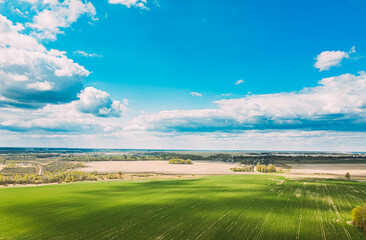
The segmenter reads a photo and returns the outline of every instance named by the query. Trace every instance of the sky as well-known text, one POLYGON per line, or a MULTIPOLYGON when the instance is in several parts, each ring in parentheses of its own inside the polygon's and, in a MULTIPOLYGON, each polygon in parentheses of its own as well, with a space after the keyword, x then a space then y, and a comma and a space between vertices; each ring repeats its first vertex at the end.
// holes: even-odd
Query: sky
POLYGON ((0 147, 49 147, 169 149, 237 150, 320 151, 366 151, 366 42, 363 13, 366 9, 366 2, 361 0, 306 0, 212 1, 126 0, 0 0, 0 147))

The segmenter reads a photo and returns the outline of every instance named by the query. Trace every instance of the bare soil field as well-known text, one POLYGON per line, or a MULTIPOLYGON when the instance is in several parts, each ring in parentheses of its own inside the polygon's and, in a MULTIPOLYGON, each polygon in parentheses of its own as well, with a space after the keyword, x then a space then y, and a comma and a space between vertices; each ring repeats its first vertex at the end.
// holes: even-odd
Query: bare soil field
MULTIPOLYGON (((84 168, 78 169, 87 172, 91 172, 96 171, 100 173, 115 173, 120 171, 126 174, 137 174, 148 173, 172 175, 229 175, 252 174, 260 174, 262 173, 251 172, 247 173, 243 172, 234 172, 229 169, 236 166, 237 166, 237 163, 232 163, 213 161, 194 161, 194 164, 169 164, 168 161, 98 161, 94 162, 88 162, 84 168)), ((298 177, 340 178, 344 179, 345 172, 350 172, 351 176, 351 179, 366 180, 366 164, 287 164, 291 169, 289 172, 285 171, 282 175, 290 177, 293 176, 298 177)))
POLYGON ((124 173, 145 173, 168 174, 180 174, 185 175, 189 174, 204 175, 227 175, 250 174, 257 174, 253 173, 234 172, 229 169, 238 165, 237 163, 229 163, 213 161, 193 161, 193 164, 169 164, 168 161, 98 161, 94 162, 85 163, 86 167, 79 169, 86 172, 92 172, 96 170, 101 173, 105 172, 114 173, 120 171, 124 173))
POLYGON ((286 164, 292 168, 289 173, 291 175, 298 175, 315 176, 319 176, 323 177, 327 175, 329 176, 342 177, 347 173, 345 172, 350 172, 352 178, 362 178, 360 179, 366 178, 366 164, 286 164))

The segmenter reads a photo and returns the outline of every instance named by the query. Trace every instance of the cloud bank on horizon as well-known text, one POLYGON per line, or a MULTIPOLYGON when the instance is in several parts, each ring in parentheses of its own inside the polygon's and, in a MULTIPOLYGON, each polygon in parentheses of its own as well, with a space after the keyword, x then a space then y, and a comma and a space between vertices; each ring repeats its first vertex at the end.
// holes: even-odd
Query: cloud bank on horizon
MULTIPOLYGON (((53 139, 55 145, 80 144, 80 139, 86 142, 84 146, 116 147, 157 148, 185 148, 242 149, 264 149, 258 145, 271 149, 321 150, 316 148, 320 145, 329 142, 336 145, 325 147, 332 150, 347 149, 366 149, 362 147, 365 142, 366 124, 366 73, 362 71, 356 74, 346 73, 324 77, 315 86, 302 88, 297 91, 257 94, 250 94, 234 98, 231 93, 215 94, 229 98, 211 101, 216 107, 196 107, 185 110, 163 110, 141 114, 129 115, 129 101, 122 96, 118 96, 120 100, 113 100, 110 93, 85 83, 93 71, 76 62, 66 50, 52 48, 60 35, 67 38, 67 31, 79 21, 99 22, 97 10, 91 1, 71 0, 20 0, 12 3, 5 1, 5 9, 12 9, 16 17, 8 16, 2 11, 0 15, 0 131, 4 135, 0 138, 0 142, 14 144, 20 139, 27 139, 43 146, 49 143, 46 139, 53 139), (345 141, 352 140, 352 144, 339 143, 340 138, 345 141)), ((320 52, 315 59, 314 67, 322 72, 341 65, 343 59, 351 59, 356 50, 354 46, 348 51, 333 50, 320 52)), ((127 9, 135 8, 149 12, 151 6, 160 6, 156 1, 138 0, 108 0, 111 5, 123 5, 127 9)), ((104 54, 89 53, 81 47, 70 52, 76 56, 86 59, 101 58, 104 54)), ((189 95, 202 99, 206 99, 206 91, 190 91, 189 95)), ((235 80, 234 85, 248 86, 251 80, 235 80)), ((134 98, 134 102, 143 100, 134 98)), ((107 82, 109 79, 99 79, 107 82)), ((226 80, 232 84, 233 80, 226 80)))
POLYGON ((218 105, 218 109, 186 110, 163 111, 155 114, 141 116, 133 120, 133 124, 125 129, 131 130, 142 130, 203 132, 222 131, 257 129, 283 129, 322 130, 345 131, 366 131, 366 73, 362 72, 358 75, 345 74, 335 77, 323 78, 317 87, 305 88, 297 92, 254 95, 250 95, 243 98, 219 100, 214 102, 218 105))

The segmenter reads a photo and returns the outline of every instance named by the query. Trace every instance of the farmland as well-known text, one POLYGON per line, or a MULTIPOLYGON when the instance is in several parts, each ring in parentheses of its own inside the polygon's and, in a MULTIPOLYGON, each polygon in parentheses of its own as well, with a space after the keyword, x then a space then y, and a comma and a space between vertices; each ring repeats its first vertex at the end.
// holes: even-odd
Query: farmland
POLYGON ((116 172, 121 171, 125 173, 144 173, 148 172, 150 173, 173 174, 207 174, 211 175, 216 174, 234 174, 230 169, 238 164, 215 161, 198 161, 193 164, 171 164, 167 161, 132 161, 134 162, 126 161, 99 161, 95 162, 89 162, 85 163, 85 167, 79 169, 86 172, 93 172, 95 169, 99 172, 116 172))
POLYGON ((258 175, 212 176, 186 180, 156 180, 148 179, 135 181, 85 182, 34 187, 6 188, 0 189, 0 239, 363 239, 363 232, 346 222, 351 220, 351 210, 355 205, 363 204, 366 198, 366 184, 361 182, 315 179, 288 179, 283 177, 262 174, 258 175))

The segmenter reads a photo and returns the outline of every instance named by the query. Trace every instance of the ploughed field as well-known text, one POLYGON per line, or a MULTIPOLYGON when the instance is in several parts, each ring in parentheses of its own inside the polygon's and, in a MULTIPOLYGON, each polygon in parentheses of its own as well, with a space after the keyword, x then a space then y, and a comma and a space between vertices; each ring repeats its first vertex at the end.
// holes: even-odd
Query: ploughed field
POLYGON ((0 239, 363 239, 363 232, 346 222, 351 220, 351 210, 354 206, 365 203, 366 197, 366 183, 335 180, 305 180, 287 179, 281 176, 261 175, 236 175, 234 176, 215 176, 186 180, 155 180, 96 182, 88 182, 32 187, 0 188, 0 239))
POLYGON ((154 160, 150 161, 101 161, 89 162, 85 163, 85 167, 79 169, 86 172, 91 172, 95 171, 102 172, 116 172, 121 171, 124 173, 146 173, 169 174, 200 174, 213 175, 244 174, 242 173, 235 173, 229 169, 238 165, 238 163, 230 163, 218 161, 196 161, 192 164, 169 164, 169 161, 159 161, 154 160))
POLYGON ((349 164, 339 163, 335 164, 286 164, 291 167, 291 169, 290 173, 293 174, 302 174, 306 175, 323 174, 328 174, 336 176, 340 176, 345 177, 343 176, 347 173, 345 172, 350 172, 351 176, 354 177, 361 178, 365 178, 366 174, 366 164, 349 164))

